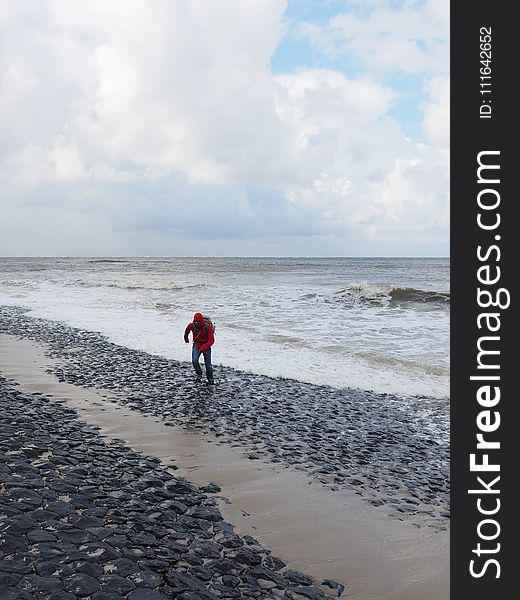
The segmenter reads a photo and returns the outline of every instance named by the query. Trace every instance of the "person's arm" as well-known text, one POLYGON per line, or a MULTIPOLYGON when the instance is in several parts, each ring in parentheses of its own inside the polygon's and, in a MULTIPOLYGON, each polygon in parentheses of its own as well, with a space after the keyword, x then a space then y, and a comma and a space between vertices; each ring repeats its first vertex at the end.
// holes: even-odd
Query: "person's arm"
POLYGON ((184 341, 189 344, 189 340, 188 336, 190 332, 193 328, 193 323, 189 323, 186 328, 184 334, 184 341))
POLYGON ((202 352, 209 349, 214 343, 214 338, 213 329, 212 327, 209 323, 207 326, 207 330, 208 338, 207 342, 198 349, 202 352))

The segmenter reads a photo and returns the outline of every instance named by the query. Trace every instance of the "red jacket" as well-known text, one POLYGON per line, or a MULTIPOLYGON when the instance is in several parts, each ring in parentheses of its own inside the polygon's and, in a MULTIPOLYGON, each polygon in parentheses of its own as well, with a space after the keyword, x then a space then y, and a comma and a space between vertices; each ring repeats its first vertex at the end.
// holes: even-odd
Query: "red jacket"
POLYGON ((202 314, 198 312, 194 314, 193 322, 188 324, 184 333, 184 338, 185 342, 189 342, 188 337, 190 330, 193 334, 193 343, 202 353, 213 345, 215 340, 213 330, 210 324, 205 322, 202 314))

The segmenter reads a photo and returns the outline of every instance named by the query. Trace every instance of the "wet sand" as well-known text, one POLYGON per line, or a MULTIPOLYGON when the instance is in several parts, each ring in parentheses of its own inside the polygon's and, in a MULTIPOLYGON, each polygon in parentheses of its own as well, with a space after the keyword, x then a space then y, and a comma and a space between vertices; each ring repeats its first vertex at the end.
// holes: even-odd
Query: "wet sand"
POLYGON ((446 531, 436 532, 427 527, 422 528, 391 517, 382 510, 363 501, 353 492, 346 490, 331 491, 312 481, 306 475, 278 466, 248 459, 240 448, 222 444, 215 436, 197 429, 189 430, 167 426, 155 417, 146 416, 118 404, 114 391, 98 391, 60 382, 45 370, 53 360, 45 356, 43 346, 12 336, 0 335, 0 371, 6 377, 18 382, 22 391, 45 393, 77 410, 85 421, 99 427, 104 435, 124 440, 132 448, 161 459, 165 465, 175 465, 178 473, 199 486, 216 482, 222 488, 220 507, 225 519, 235 524, 238 533, 252 535, 290 565, 318 579, 330 578, 347 586, 343 596, 368 600, 441 600, 449 597, 448 585, 449 535, 446 531))

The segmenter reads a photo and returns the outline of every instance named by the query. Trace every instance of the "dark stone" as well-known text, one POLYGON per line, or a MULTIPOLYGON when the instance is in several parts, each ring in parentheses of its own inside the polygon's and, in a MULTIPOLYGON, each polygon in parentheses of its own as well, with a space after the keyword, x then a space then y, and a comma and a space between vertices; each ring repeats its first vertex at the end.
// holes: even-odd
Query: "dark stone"
POLYGON ((261 579, 275 583, 277 587, 282 589, 287 587, 287 582, 278 572, 269 570, 261 567, 256 567, 248 571, 248 576, 252 577, 256 580, 261 579))
MULTIPOLYGON (((16 501, 29 507, 34 508, 41 505, 43 500, 40 494, 35 491, 28 489, 18 488, 14 488, 9 491, 9 495, 16 501)), ((27 529, 34 527, 34 522, 32 525, 28 525, 27 529)))
POLYGON ((47 531, 40 529, 33 529, 26 534, 29 541, 34 543, 43 542, 49 542, 56 541, 56 536, 47 531))
POLYGON ((133 548, 122 548, 121 553, 123 557, 136 561, 147 556, 148 556, 144 549, 135 547, 133 548))
POLYGON ((283 560, 278 557, 271 555, 270 555, 264 559, 264 566, 269 569, 277 571, 284 568, 286 564, 283 560))
MULTIPOLYGON (((120 534, 113 534, 105 538, 106 543, 114 547, 118 548, 122 548, 128 545, 129 541, 126 535, 120 534)), ((113 528, 111 531, 114 532, 113 528)))
POLYGON ((140 587, 147 587, 153 589, 157 588, 164 583, 163 577, 159 574, 149 570, 145 570, 130 574, 130 577, 135 584, 140 587))
POLYGON ((219 558, 221 554, 221 548, 218 544, 210 542, 199 542, 197 541, 193 543, 192 548, 196 554, 205 558, 219 558))
POLYGON ((234 556, 234 560, 241 563, 249 565, 259 565, 262 561, 262 556, 256 551, 249 547, 242 547, 237 550, 234 556))
MULTIPOLYGON (((0 590, 16 585, 19 580, 21 579, 21 575, 17 574, 9 573, 0 573, 0 590)), ((1 590, 0 592, 0 598, 1 596, 1 590)))
POLYGON ((92 536, 96 540, 101 541, 105 540, 112 535, 114 530, 110 528, 102 527, 90 527, 86 529, 92 536))
POLYGON ((138 533, 129 533, 128 537, 131 542, 138 545, 151 546, 157 544, 157 539, 153 535, 146 532, 142 532, 138 533))
POLYGON ((75 524, 78 528, 82 529, 86 529, 99 527, 103 527, 103 519, 95 516, 86 515, 79 518, 75 524))
POLYGON ((166 488, 167 490, 179 495, 186 494, 190 494, 196 491, 196 488, 191 484, 185 480, 179 479, 174 479, 166 484, 166 488))
POLYGON ((222 574, 229 574, 238 575, 243 572, 244 568, 241 564, 226 558, 215 560, 208 564, 207 566, 212 569, 216 572, 222 574))
POLYGON ((192 591, 199 590, 203 589, 202 582, 197 578, 187 574, 174 571, 168 571, 165 576, 167 583, 180 592, 183 591, 192 591))
POLYGON ((17 587, 22 590, 33 594, 38 592, 57 593, 62 590, 62 585, 61 580, 57 577, 47 576, 49 577, 44 577, 37 575, 26 575, 18 582, 17 587))
POLYGON ((299 571, 289 569, 281 573, 285 578, 294 583, 301 585, 309 585, 313 582, 312 577, 299 571))
POLYGON ((221 492, 221 488, 216 483, 212 482, 211 482, 207 485, 199 488, 202 492, 209 493, 217 493, 221 492))
POLYGON ((286 594, 289 598, 293 598, 296 596, 299 600, 298 596, 303 596, 312 600, 323 600, 327 598, 324 592, 317 588, 311 587, 307 587, 291 586, 286 590, 286 594))
POLYGON ((36 552, 40 557, 42 559, 49 559, 66 556, 70 557, 73 552, 77 551, 77 547, 75 545, 63 542, 60 543, 56 542, 42 542, 35 545, 36 552))
POLYGON ((74 568, 75 572, 85 574, 97 579, 104 573, 103 568, 99 565, 91 562, 85 561, 81 561, 76 564, 74 568))
POLYGON ((100 589, 100 585, 98 581, 89 575, 79 573, 67 577, 64 581, 63 589, 80 597, 86 597, 91 595, 100 589))
POLYGON ((203 565, 204 563, 204 559, 196 555, 189 552, 185 554, 182 558, 183 561, 186 562, 191 565, 203 565))
POLYGON ((169 597, 159 592, 154 591, 147 589, 136 589, 127 596, 127 600, 168 600, 169 597))
POLYGON ((247 545, 259 545, 259 543, 257 539, 249 535, 245 535, 244 537, 243 535, 243 539, 247 545))
POLYGON ((241 593, 234 589, 220 584, 213 584, 212 589, 217 593, 219 597, 228 598, 238 598, 242 597, 241 593))
POLYGON ((337 594, 337 596, 341 596, 341 595, 345 589, 345 586, 335 581, 328 579, 326 579, 322 581, 322 585, 324 585, 334 590, 337 594))
POLYGON ((58 500, 48 503, 46 509, 52 513, 56 514, 60 517, 64 517, 69 515, 74 512, 70 504, 58 500))
POLYGON ((121 558, 121 554, 109 545, 103 542, 99 542, 97 543, 92 543, 81 546, 81 551, 88 560, 95 562, 99 564, 121 558))
POLYGON ((101 583, 103 591, 109 593, 116 593, 124 596, 125 595, 136 588, 136 585, 130 580, 122 577, 118 575, 106 575, 101 578, 101 583))
POLYGON ((203 566, 193 566, 190 570, 190 574, 203 581, 208 581, 212 578, 214 574, 214 570, 207 568, 203 566))
POLYGON ((17 575, 22 575, 31 573, 32 569, 29 561, 23 558, 14 558, 11 560, 0 560, 0 575, 2 572, 17 575))
POLYGON ((11 522, 5 529, 6 533, 15 534, 23 533, 34 528, 37 524, 33 519, 24 515, 11 521, 11 522))
POLYGON ((202 590, 194 592, 185 592, 181 593, 178 597, 179 600, 220 600, 220 597, 216 595, 209 592, 202 590))
POLYGON ((57 537, 63 541, 77 545, 88 543, 92 540, 92 535, 86 531, 81 529, 69 529, 65 530, 56 532, 57 537))
POLYGON ((217 522, 223 520, 223 518, 218 508, 214 507, 207 507, 199 506, 193 510, 190 515, 193 518, 199 519, 212 522, 217 522))
POLYGON ((20 535, 14 535, 10 533, 6 533, 3 538, 1 545, 2 550, 5 554, 22 553, 26 552, 28 549, 28 544, 25 538, 20 535))
POLYGON ((138 561, 138 565, 140 569, 146 570, 150 569, 159 574, 164 575, 170 568, 171 570, 171 565, 168 561, 160 559, 154 559, 150 560, 147 559, 138 561))
POLYGON ((39 523, 41 523, 59 518, 59 515, 55 512, 44 509, 38 509, 30 512, 30 517, 39 523))
POLYGON ((55 561, 38 561, 34 563, 34 568, 37 574, 43 577, 50 576, 54 576, 58 577, 62 579, 67 576, 73 574, 74 571, 64 563, 62 563, 55 561))
POLYGON ((0 590, 0 600, 33 600, 33 596, 31 593, 27 592, 11 587, 4 590, 0 590))
POLYGON ((119 575, 122 577, 126 577, 139 572, 139 568, 136 563, 126 558, 117 558, 119 559, 111 560, 105 564, 105 570, 113 574, 119 575))
POLYGON ((226 574, 222 576, 222 580, 224 585, 229 588, 234 588, 238 586, 240 582, 239 578, 235 576, 226 574))

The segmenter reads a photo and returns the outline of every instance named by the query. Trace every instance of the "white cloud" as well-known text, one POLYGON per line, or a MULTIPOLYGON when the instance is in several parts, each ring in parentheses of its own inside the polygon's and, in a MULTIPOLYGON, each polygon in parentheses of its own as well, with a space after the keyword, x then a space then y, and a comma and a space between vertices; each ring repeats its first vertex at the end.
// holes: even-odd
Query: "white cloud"
POLYGON ((447 190, 449 186, 448 169, 443 155, 432 156, 431 150, 421 151, 417 149, 416 158, 409 159, 395 158, 393 166, 381 180, 369 180, 365 178, 357 178, 353 181, 344 177, 322 175, 306 188, 300 188, 288 193, 288 198, 291 203, 308 209, 320 207, 323 218, 332 231, 342 230, 356 232, 360 235, 376 236, 380 240, 397 240, 406 236, 412 239, 432 240, 447 239, 449 223, 449 201, 447 190))
POLYGON ((332 18, 324 25, 317 25, 310 23, 302 23, 299 28, 300 35, 306 37, 317 47, 331 57, 335 58, 349 54, 361 62, 364 66, 380 72, 387 71, 417 73, 446 72, 449 68, 449 0, 430 0, 426 2, 412 1, 403 3, 398 8, 389 2, 352 2, 347 4, 345 11, 332 18))
POLYGON ((277 170, 276 161, 270 161, 269 147, 284 147, 284 134, 274 109, 268 63, 282 33, 280 18, 285 7, 283 0, 212 3, 189 2, 175 3, 165 1, 120 3, 95 1, 87 3, 48 0, 38 19, 31 20, 20 17, 23 26, 21 40, 18 21, 13 17, 12 29, 4 28, 7 51, 2 62, 3 77, 10 83, 0 128, 12 141, 2 149, 8 153, 21 151, 20 145, 37 145, 53 153, 55 137, 61 136, 68 148, 80 148, 85 169, 93 162, 117 163, 127 161, 139 167, 182 171, 194 182, 213 182, 254 176, 258 160, 270 171, 277 170))
POLYGON ((449 78, 434 78, 427 83, 427 89, 429 92, 430 101, 425 104, 423 111, 424 115, 423 126, 428 137, 434 145, 447 150, 449 147, 450 139, 449 135, 450 129, 450 82, 449 78))
POLYGON ((299 27, 299 34, 309 40, 312 44, 330 57, 358 62, 364 68, 369 69, 373 77, 382 80, 395 73, 429 77, 429 82, 423 89, 429 96, 423 107, 424 115, 423 124, 425 132, 431 142, 447 149, 449 145, 449 58, 450 5, 448 0, 408 1, 397 7, 389 2, 376 0, 371 2, 350 2, 342 13, 332 18, 324 25, 302 23, 299 27))
MULTIPOLYGON (((392 91, 370 80, 349 80, 339 73, 320 70, 302 70, 295 74, 278 77, 278 81, 285 91, 279 95, 279 115, 299 133, 301 161, 313 179, 305 185, 302 180, 287 190, 286 197, 295 206, 320 214, 323 224, 331 230, 355 231, 384 239, 394 239, 405 234, 417 237, 427 235, 435 237, 447 224, 448 155, 444 150, 417 144, 406 137, 397 123, 386 116, 393 97, 392 91)), ((441 92, 444 88, 438 81, 431 85, 441 92)))
POLYGON ((398 122, 387 116, 397 96, 383 81, 368 74, 353 79, 331 69, 302 69, 294 73, 272 76, 269 61, 285 31, 282 21, 286 0, 142 1, 93 0, 87 3, 53 0, 29 4, 0 1, 3 18, 0 27, 3 51, 0 57, 0 196, 10 215, 9 228, 41 248, 71 248, 70 252, 87 253, 89 241, 99 244, 98 232, 115 237, 103 245, 107 253, 118 246, 139 247, 182 253, 178 239, 241 239, 274 236, 344 236, 352 233, 397 239, 402 234, 445 239, 448 160, 446 152, 449 111, 449 80, 434 67, 446 43, 435 44, 434 28, 446 15, 432 3, 426 6, 431 23, 423 23, 415 3, 397 13, 378 3, 370 19, 348 16, 335 18, 325 30, 308 30, 317 35, 332 33, 336 52, 346 44, 377 71, 392 68, 427 71, 429 100, 424 107, 424 127, 431 145, 420 147, 405 136, 398 122), (414 26, 421 44, 409 37, 414 26))
POLYGON ((373 170, 373 153, 377 151, 378 142, 376 138, 391 125, 389 120, 384 118, 392 99, 391 91, 368 79, 349 80, 341 73, 324 70, 301 70, 294 74, 277 77, 278 88, 276 94, 277 110, 280 117, 292 130, 296 147, 294 160, 299 162, 300 183, 322 171, 329 172, 338 170, 343 174, 367 174, 373 170))

